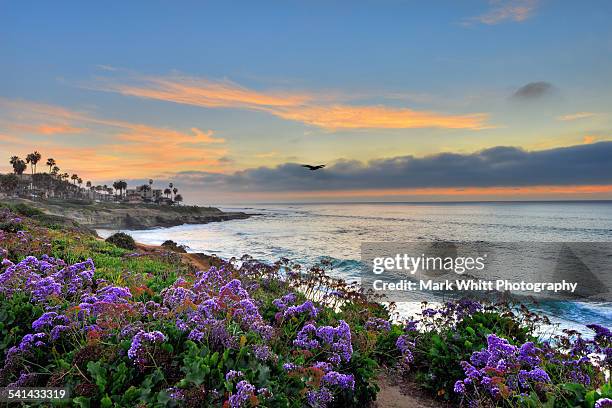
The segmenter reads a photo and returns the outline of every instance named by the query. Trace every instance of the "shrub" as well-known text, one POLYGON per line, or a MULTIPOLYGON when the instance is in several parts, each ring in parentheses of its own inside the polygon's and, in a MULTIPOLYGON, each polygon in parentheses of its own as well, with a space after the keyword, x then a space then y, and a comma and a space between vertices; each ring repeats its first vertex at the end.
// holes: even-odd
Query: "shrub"
POLYGON ((596 333, 593 340, 584 339, 578 332, 570 331, 549 341, 542 341, 533 335, 535 328, 548 320, 528 311, 524 306, 516 307, 509 305, 484 305, 473 301, 465 300, 458 302, 449 302, 438 308, 428 308, 425 304, 419 319, 408 323, 396 344, 403 357, 399 367, 406 373, 411 373, 419 383, 435 395, 467 406, 488 407, 498 406, 509 407, 521 406, 536 407, 578 406, 593 407, 593 399, 607 397, 607 388, 600 389, 605 380, 605 372, 610 370, 612 335, 609 329, 596 325, 587 326, 596 333))
POLYGON ((134 240, 130 235, 120 232, 112 235, 108 237, 105 241, 115 245, 116 246, 128 250, 136 250, 136 244, 134 240))
POLYGON ((12 206, 12 210, 20 215, 30 217, 45 214, 40 209, 21 203, 12 206))
POLYGON ((186 253, 188 247, 185 245, 180 245, 175 242, 171 240, 166 240, 160 245, 163 247, 175 252, 182 253, 186 253))

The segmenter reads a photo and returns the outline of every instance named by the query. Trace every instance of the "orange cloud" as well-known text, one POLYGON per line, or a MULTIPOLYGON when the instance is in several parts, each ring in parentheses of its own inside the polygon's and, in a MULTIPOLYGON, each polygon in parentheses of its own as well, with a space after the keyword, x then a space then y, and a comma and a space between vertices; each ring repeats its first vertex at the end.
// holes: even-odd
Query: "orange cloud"
POLYGON ((594 143, 597 139, 597 137, 595 136, 586 135, 585 137, 584 135, 583 142, 585 144, 590 144, 594 143))
POLYGON ((76 134, 81 133, 87 130, 86 128, 75 127, 67 124, 41 124, 39 125, 15 125, 15 128, 21 130, 25 131, 29 133, 33 133, 46 135, 65 134, 76 134))
POLYGON ((464 25, 469 25, 475 22, 477 22, 488 25, 494 25, 506 21, 523 22, 532 16, 538 3, 538 0, 489 0, 491 7, 491 9, 482 15, 470 18, 464 21, 464 25))
POLYGON ((101 89, 113 91, 126 95, 204 107, 245 108, 259 110, 266 110, 273 107, 299 106, 311 98, 307 95, 294 95, 279 93, 263 93, 247 89, 227 80, 218 82, 202 79, 183 77, 160 78, 156 77, 148 77, 143 79, 143 86, 133 86, 117 84, 108 84, 101 89))
POLYGON ((433 112, 383 106, 363 106, 343 104, 329 104, 330 96, 317 96, 308 94, 275 92, 259 92, 248 89, 229 81, 214 82, 209 80, 184 77, 161 78, 157 77, 146 77, 139 80, 139 85, 129 85, 105 81, 93 89, 115 92, 126 95, 209 108, 239 108, 266 112, 281 118, 295 121, 329 130, 364 129, 444 128, 451 129, 468 129, 477 130, 489 127, 486 123, 487 115, 482 113, 467 115, 450 115, 433 112))
POLYGON ((445 115, 432 112, 417 111, 405 108, 399 109, 380 106, 360 106, 334 105, 332 106, 309 106, 280 110, 275 113, 277 116, 330 130, 351 129, 391 129, 424 128, 469 129, 475 130, 485 128, 486 114, 460 115, 445 115))
POLYGON ((212 149, 210 145, 224 145, 224 139, 215 137, 212 130, 207 131, 192 127, 188 132, 123 121, 101 118, 85 113, 77 112, 55 106, 23 101, 13 101, 0 98, 0 105, 10 110, 10 118, 19 118, 19 123, 9 123, 8 127, 45 136, 70 131, 84 133, 95 142, 95 146, 78 146, 79 142, 70 143, 52 138, 31 140, 0 133, 0 144, 8 144, 8 148, 1 149, 6 157, 0 158, 4 163, 11 154, 24 154, 28 151, 14 152, 15 147, 19 146, 20 150, 37 148, 47 157, 55 157, 63 171, 71 172, 78 171, 83 177, 101 179, 118 178, 149 178, 153 168, 156 174, 176 172, 188 169, 208 170, 226 165, 220 159, 228 154, 228 149, 221 147, 212 149), (59 123, 61 119, 61 125, 43 125, 24 123, 25 121, 59 123), (78 126, 85 123, 88 127, 78 126))
POLYGON ((592 112, 577 112, 577 113, 562 115, 557 117, 558 120, 565 121, 571 121, 592 117, 596 115, 596 114, 592 112))

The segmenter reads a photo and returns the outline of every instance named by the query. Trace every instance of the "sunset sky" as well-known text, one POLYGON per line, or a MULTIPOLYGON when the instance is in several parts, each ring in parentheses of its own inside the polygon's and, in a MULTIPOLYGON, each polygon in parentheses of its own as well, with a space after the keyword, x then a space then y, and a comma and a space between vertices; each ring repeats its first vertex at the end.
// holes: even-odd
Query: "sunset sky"
POLYGON ((612 5, 611 1, 479 0, 426 2, 378 1, 140 2, 54 2, 2 1, 0 7, 0 172, 10 172, 9 157, 37 150, 56 159, 62 170, 99 184, 125 178, 131 185, 153 177, 160 188, 170 180, 179 186, 188 203, 356 200, 611 199, 612 193, 612 5), (299 166, 304 163, 327 164, 325 169, 313 173, 299 166))

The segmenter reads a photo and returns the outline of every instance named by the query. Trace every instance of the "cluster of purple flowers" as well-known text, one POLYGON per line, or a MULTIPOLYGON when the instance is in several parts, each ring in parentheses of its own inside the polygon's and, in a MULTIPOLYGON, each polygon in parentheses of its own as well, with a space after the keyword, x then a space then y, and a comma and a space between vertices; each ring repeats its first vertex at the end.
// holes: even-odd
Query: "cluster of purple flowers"
POLYGON ((92 292, 94 285, 94 277, 95 268, 91 259, 72 265, 66 265, 63 261, 44 255, 39 259, 30 255, 16 264, 7 260, 3 260, 3 265, 6 269, 0 275, 0 293, 10 296, 17 291, 28 293, 34 302, 47 304, 52 297, 60 297, 64 299, 73 300, 92 292))
POLYGON ((492 334, 487 337, 487 348, 472 354, 469 362, 462 360, 461 364, 465 374, 465 379, 457 381, 454 387, 456 393, 465 394, 468 386, 484 392, 476 392, 475 395, 486 395, 494 401, 503 398, 508 398, 512 396, 523 395, 534 389, 541 389, 551 381, 548 373, 540 367, 542 350, 536 347, 534 343, 528 342, 519 347, 510 344, 507 340, 492 334))
POLYGON ((612 399, 606 398, 602 398, 598 400, 597 400, 594 406, 594 408, 601 408, 608 407, 612 407, 612 399))
POLYGON ((378 318, 370 318, 365 324, 365 328, 369 330, 380 331, 390 331, 391 327, 391 323, 386 319, 378 318))
POLYGON ((412 341, 410 336, 406 334, 399 336, 396 342, 396 346, 399 350, 402 355, 402 361, 404 368, 408 367, 410 363, 414 362, 414 357, 412 351, 416 344, 412 341))
POLYGON ((322 384, 329 386, 336 386, 342 389, 347 389, 354 390, 355 382, 353 374, 342 374, 338 372, 334 371, 328 371, 321 379, 322 384))
POLYGON ((332 392, 326 387, 320 387, 319 389, 308 391, 306 395, 307 401, 310 406, 314 408, 324 408, 328 406, 332 402, 334 398, 332 392))
POLYGON ((354 390, 355 380, 353 374, 344 374, 332 369, 350 360, 353 352, 351 341, 351 335, 350 328, 345 321, 340 320, 337 327, 327 326, 318 327, 311 323, 306 323, 298 333, 293 343, 298 347, 311 351, 319 360, 312 363, 308 369, 292 363, 285 363, 282 368, 286 371, 296 371, 305 373, 313 369, 323 371, 319 387, 306 392, 307 403, 312 407, 325 408, 334 400, 334 390, 354 390))
POLYGON ((145 365, 149 359, 150 352, 148 347, 157 343, 162 343, 166 340, 166 336, 159 331, 146 332, 141 330, 133 337, 131 345, 127 353, 128 357, 133 360, 139 365, 145 365))
POLYGON ((312 301, 308 300, 303 303, 299 305, 290 306, 285 309, 283 313, 283 318, 287 318, 298 315, 305 314, 313 318, 317 316, 318 312, 317 308, 314 305, 312 301))
POLYGON ((272 304, 278 308, 278 309, 283 310, 284 310, 291 305, 292 305, 296 302, 297 298, 295 294, 293 293, 287 293, 287 294, 278 299, 273 300, 272 304))
POLYGON ((311 323, 306 324, 298 333, 293 343, 295 346, 307 349, 321 351, 327 355, 327 361, 333 364, 338 364, 342 361, 349 362, 353 351, 351 341, 351 334, 349 325, 344 321, 340 319, 338 327, 326 326, 317 327, 311 323))
POLYGON ((248 406, 249 401, 255 394, 256 388, 252 384, 245 380, 241 380, 236 386, 236 392, 231 394, 228 400, 230 408, 238 408, 248 406))
MULTIPOLYGON (((259 334, 264 343, 271 339, 274 331, 272 327, 265 322, 260 313, 258 305, 238 279, 231 279, 231 275, 227 273, 224 268, 212 268, 207 272, 199 272, 195 283, 191 285, 180 279, 171 287, 163 291, 163 303, 175 316, 177 328, 184 332, 189 332, 188 339, 198 342, 207 341, 211 346, 219 348, 235 348, 239 343, 240 332, 231 334, 227 327, 233 322, 238 323, 245 332, 251 331, 259 334)), ((258 358, 265 359, 269 357, 268 349, 262 347, 254 349, 258 358)))

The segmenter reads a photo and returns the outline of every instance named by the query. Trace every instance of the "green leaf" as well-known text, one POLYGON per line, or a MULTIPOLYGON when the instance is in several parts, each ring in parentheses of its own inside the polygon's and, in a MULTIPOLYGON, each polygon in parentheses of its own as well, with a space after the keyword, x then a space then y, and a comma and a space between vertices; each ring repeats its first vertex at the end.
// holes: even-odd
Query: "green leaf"
POLYGON ((73 398, 71 402, 76 406, 83 408, 89 408, 90 406, 90 398, 81 396, 78 397, 74 398, 73 398))
POLYGON ((95 362, 91 361, 87 365, 87 371, 91 374, 94 381, 99 388, 100 392, 104 392, 106 387, 107 381, 107 372, 106 368, 102 367, 101 363, 99 361, 95 362))
POLYGON ((107 395, 101 399, 100 404, 101 408, 111 408, 113 405, 111 398, 107 395))

